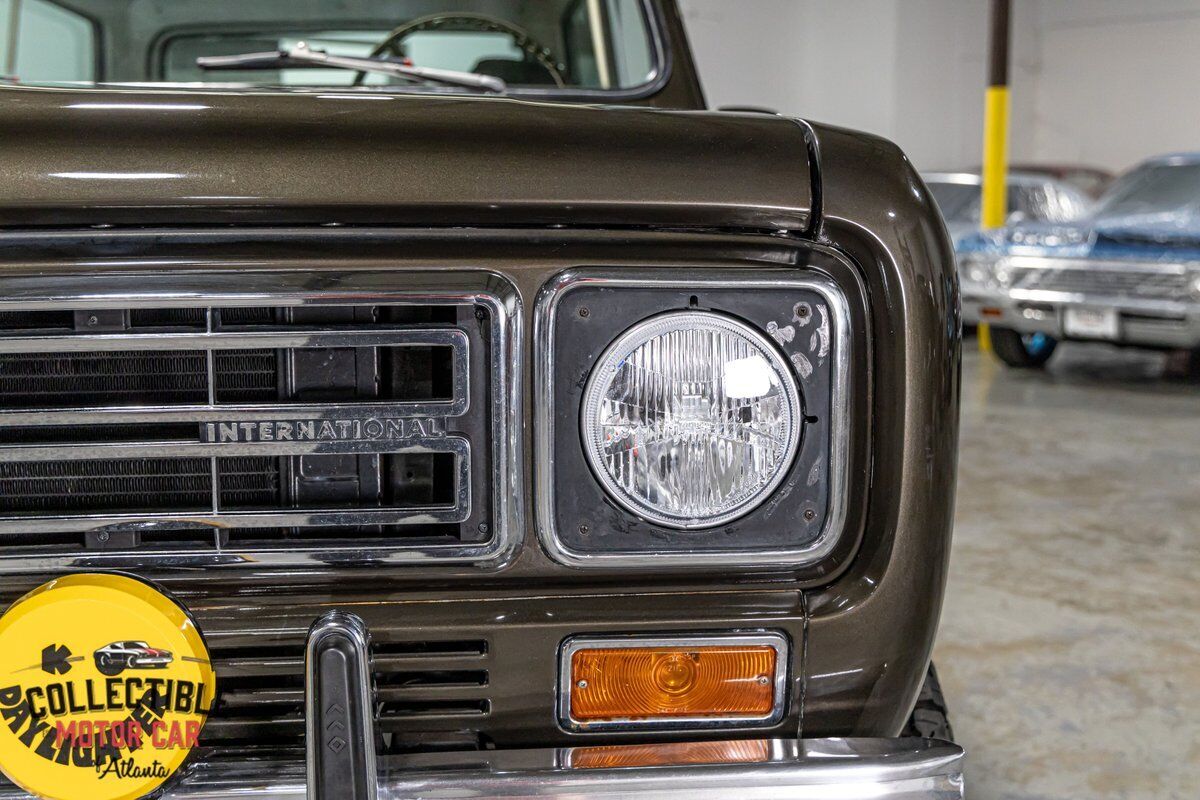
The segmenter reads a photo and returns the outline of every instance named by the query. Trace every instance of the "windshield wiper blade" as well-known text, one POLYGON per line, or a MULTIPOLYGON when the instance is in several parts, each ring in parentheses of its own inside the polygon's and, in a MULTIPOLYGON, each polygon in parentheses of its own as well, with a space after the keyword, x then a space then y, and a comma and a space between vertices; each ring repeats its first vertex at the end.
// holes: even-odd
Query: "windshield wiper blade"
POLYGON ((196 59, 196 65, 205 70, 237 70, 323 67, 384 74, 396 77, 501 93, 507 92, 507 85, 501 78, 477 73, 412 66, 387 59, 331 55, 323 51, 312 50, 302 42, 287 50, 224 56, 203 56, 196 59))

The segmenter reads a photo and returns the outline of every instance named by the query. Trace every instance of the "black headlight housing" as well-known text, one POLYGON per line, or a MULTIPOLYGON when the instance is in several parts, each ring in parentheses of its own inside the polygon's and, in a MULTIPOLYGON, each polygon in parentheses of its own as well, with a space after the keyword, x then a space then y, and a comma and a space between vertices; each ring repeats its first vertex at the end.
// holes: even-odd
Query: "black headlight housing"
POLYGON ((737 566, 779 568, 806 566, 821 560, 835 548, 845 523, 847 495, 850 321, 849 304, 837 284, 823 275, 792 270, 582 271, 564 273, 550 282, 540 295, 537 308, 535 411, 537 428, 536 468, 539 534, 544 547, 558 562, 575 567, 737 566), (715 526, 686 528, 656 523, 607 491, 589 465, 582 436, 581 411, 585 390, 601 356, 621 335, 640 323, 676 312, 699 312, 723 316, 761 334, 791 371, 801 397, 802 425, 799 444, 783 475, 767 496, 745 514, 715 526))

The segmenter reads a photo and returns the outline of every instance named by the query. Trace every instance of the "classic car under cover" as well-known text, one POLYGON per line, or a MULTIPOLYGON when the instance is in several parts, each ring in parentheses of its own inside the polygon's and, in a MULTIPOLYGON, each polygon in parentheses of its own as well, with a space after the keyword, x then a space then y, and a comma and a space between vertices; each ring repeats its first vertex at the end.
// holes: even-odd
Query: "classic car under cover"
POLYGON ((1166 262, 1174 263, 1200 261, 1200 164, 1200 153, 1167 155, 1148 160, 1124 175, 1100 201, 1089 217, 1069 224, 1023 223, 966 237, 957 243, 958 252, 993 255, 1034 256, 1113 261, 1166 262))
POLYGON ((1060 339, 1094 340, 1165 349, 1194 349, 1200 346, 1200 156, 1169 156, 1148 161, 1119 180, 1089 218, 1070 224, 1022 224, 976 234, 959 241, 957 250, 963 278, 963 319, 974 317, 990 322, 1002 334, 1042 335, 1060 339))
POLYGON ((1000 256, 1004 255, 1154 262, 1200 261, 1200 213, 1191 213, 1171 216, 1157 215, 1108 217, 1100 216, 1074 223, 1028 223, 977 233, 960 240, 957 248, 961 254, 976 253, 1000 256))

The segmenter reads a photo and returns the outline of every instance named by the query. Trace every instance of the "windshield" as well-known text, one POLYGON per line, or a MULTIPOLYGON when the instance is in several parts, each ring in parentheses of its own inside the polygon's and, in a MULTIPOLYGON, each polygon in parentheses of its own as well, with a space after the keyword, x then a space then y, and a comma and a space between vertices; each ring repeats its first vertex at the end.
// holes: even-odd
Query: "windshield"
POLYGON ((980 193, 980 186, 965 183, 945 182, 930 182, 928 186, 944 218, 948 220, 968 219, 969 215, 969 208, 974 201, 978 200, 980 193))
MULTIPOLYGON (((352 70, 272 64, 217 70, 198 67, 197 58, 293 50, 298 44, 336 56, 386 58, 411 66, 496 76, 514 90, 575 91, 632 90, 650 83, 661 72, 660 53, 645 0, 287 0, 0 0, 0 75, 22 83, 144 83, 295 88, 414 86, 412 78, 352 70)), ((421 88, 451 92, 463 89, 417 82, 421 88)))
POLYGON ((1184 161, 1163 161, 1144 165, 1131 171, 1118 180, 1101 199, 1096 210, 1096 217, 1112 218, 1116 217, 1133 218, 1146 221, 1195 220, 1200 214, 1200 162, 1184 161))
MULTIPOLYGON (((1007 192, 1007 206, 1008 222, 1030 221, 1045 222, 1068 222, 1079 218, 1087 212, 1089 203, 1081 194, 1070 188, 1054 181, 1038 182, 1020 180, 1009 182, 1007 192)), ((981 217, 981 188, 977 183, 930 181, 928 187, 947 222, 979 225, 981 217)))

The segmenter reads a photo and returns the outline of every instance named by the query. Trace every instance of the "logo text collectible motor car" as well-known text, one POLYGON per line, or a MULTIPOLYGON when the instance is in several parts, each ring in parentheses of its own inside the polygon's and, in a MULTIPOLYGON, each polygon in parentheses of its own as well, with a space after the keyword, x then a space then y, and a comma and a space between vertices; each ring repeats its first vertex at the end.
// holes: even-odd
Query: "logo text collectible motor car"
POLYGON ((0 620, 0 770, 18 786, 36 796, 58 800, 132 800, 155 790, 176 772, 196 744, 216 693, 215 677, 202 636, 183 608, 148 584, 119 574, 78 574, 50 581, 14 603, 0 620))

